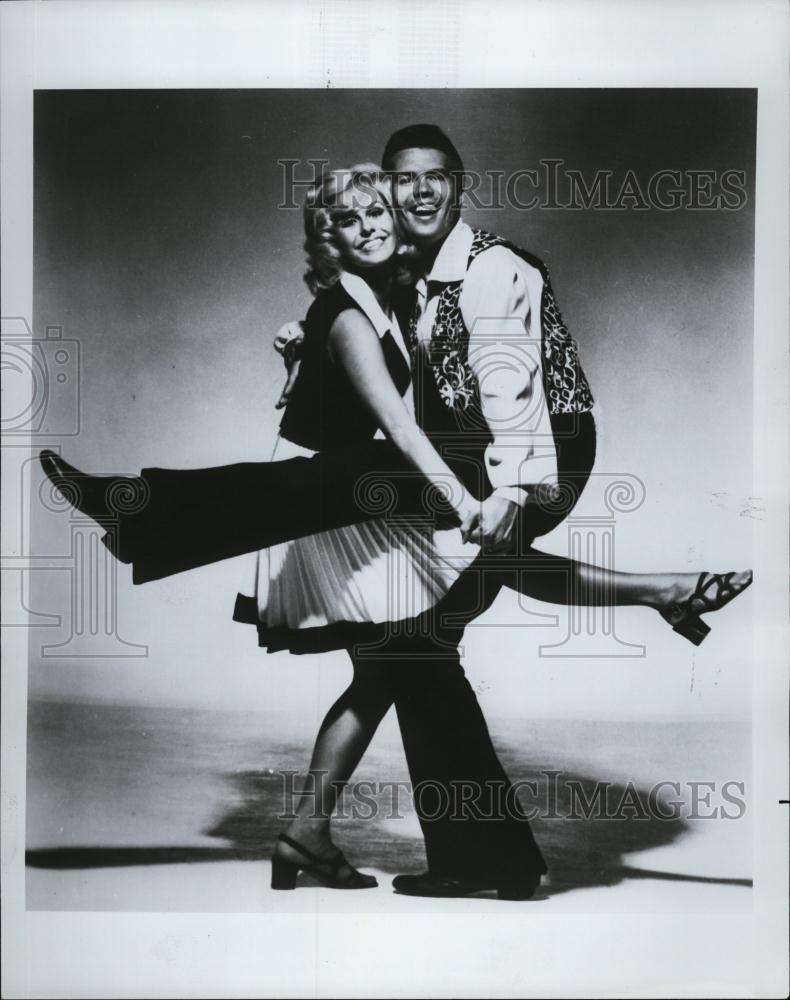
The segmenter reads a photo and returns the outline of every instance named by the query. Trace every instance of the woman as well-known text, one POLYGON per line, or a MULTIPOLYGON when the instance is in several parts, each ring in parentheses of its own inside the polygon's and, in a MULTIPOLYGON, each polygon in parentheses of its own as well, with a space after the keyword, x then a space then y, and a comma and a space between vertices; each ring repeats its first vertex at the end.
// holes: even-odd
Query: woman
MULTIPOLYGON (((462 525, 471 525, 477 502, 415 423, 408 353, 392 304, 398 279, 397 232, 385 182, 374 165, 327 174, 305 201, 305 227, 309 269, 305 279, 316 298, 305 321, 306 332, 300 376, 283 418, 274 458, 289 458, 386 436, 430 484, 449 493, 452 510, 462 525)), ((258 557, 255 597, 238 597, 235 618, 257 625, 260 646, 302 652, 343 648, 372 636, 397 618, 415 618, 437 602, 478 552, 476 544, 458 544, 459 529, 429 529, 379 518, 296 539, 262 551, 258 557)), ((293 888, 298 869, 305 867, 324 884, 345 888, 373 887, 377 881, 354 870, 332 844, 328 828, 338 793, 358 764, 391 700, 375 665, 355 663, 352 682, 328 713, 320 729, 310 765, 311 791, 300 798, 293 823, 278 841, 273 859, 272 888, 293 888)))
MULTIPOLYGON (((317 297, 307 316, 302 367, 283 419, 275 461, 265 471, 278 524, 264 524, 261 537, 276 543, 258 554, 255 594, 238 598, 235 619, 256 624, 261 646, 300 652, 345 648, 357 641, 375 641, 393 620, 418 618, 437 607, 479 552, 474 528, 478 501, 437 452, 414 420, 408 354, 393 307, 399 289, 398 238, 386 183, 373 165, 327 174, 308 197, 305 208, 308 284, 317 297), (374 517, 320 532, 315 508, 332 506, 332 482, 319 494, 306 495, 298 474, 312 453, 357 452, 385 437, 402 456, 404 473, 414 470, 445 497, 444 520, 405 524, 374 517)), ((331 842, 330 820, 339 792, 349 779, 391 703, 380 665, 355 661, 353 681, 329 711, 319 731, 310 766, 311 790, 300 798, 294 820, 279 840, 273 858, 272 887, 293 889, 300 868, 335 888, 366 888, 377 883, 351 866, 331 842)), ((528 550, 527 557, 540 559, 541 573, 519 573, 518 588, 533 597, 558 603, 639 604, 655 608, 678 632, 699 643, 707 630, 698 614, 719 609, 751 583, 751 574, 623 574, 528 550)), ((147 469, 142 480, 109 480, 105 491, 135 489, 170 498, 158 512, 151 505, 123 522, 126 539, 107 538, 122 559, 137 547, 147 551, 154 536, 168 573, 191 567, 189 548, 200 548, 191 566, 211 561, 209 535, 233 536, 234 523, 217 530, 234 474, 227 469, 176 473, 147 469), (191 503, 200 516, 184 516, 191 503), (214 492, 205 488, 209 471, 214 492)), ((41 455, 49 477, 99 520, 106 512, 95 477, 86 477, 49 452, 41 455)), ((557 467, 577 470, 565 478, 578 495, 592 468, 594 449, 588 441, 585 453, 564 456, 557 467)), ((533 534, 545 534, 569 512, 551 513, 553 495, 536 512, 533 534)), ((219 547, 216 559, 238 554, 232 544, 219 547)), ((166 574, 149 568, 135 582, 166 574)), ((254 507, 240 515, 266 520, 254 507)))

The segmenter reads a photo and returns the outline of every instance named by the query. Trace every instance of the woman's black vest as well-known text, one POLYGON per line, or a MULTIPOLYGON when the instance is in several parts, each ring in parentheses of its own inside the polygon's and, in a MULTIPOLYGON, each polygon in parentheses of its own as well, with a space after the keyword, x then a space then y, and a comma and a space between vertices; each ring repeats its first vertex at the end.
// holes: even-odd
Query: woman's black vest
MULTIPOLYGON (((332 361, 327 350, 329 332, 337 316, 347 309, 362 310, 339 282, 317 296, 306 315, 304 340, 301 351, 301 365, 280 425, 280 435, 292 442, 315 451, 341 447, 373 438, 378 428, 378 423, 373 413, 358 395, 342 368, 332 361)), ((409 365, 390 333, 380 338, 386 364, 397 389, 403 396, 410 382, 409 365)))

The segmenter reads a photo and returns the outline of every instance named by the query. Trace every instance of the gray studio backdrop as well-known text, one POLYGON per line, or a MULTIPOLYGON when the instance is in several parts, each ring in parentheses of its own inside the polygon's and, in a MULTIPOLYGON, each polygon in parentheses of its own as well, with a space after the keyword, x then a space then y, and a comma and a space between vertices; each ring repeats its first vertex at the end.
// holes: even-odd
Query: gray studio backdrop
MULTIPOLYGON (((761 504, 751 489, 755 93, 749 90, 193 91, 39 91, 35 104, 35 334, 69 341, 80 401, 68 433, 47 439, 78 465, 97 472, 136 471, 143 465, 197 467, 268 458, 275 440, 283 365, 270 344, 280 323, 303 315, 311 299, 302 281, 301 212, 282 207, 287 177, 308 178, 311 158, 336 165, 377 159, 390 132, 412 121, 435 121, 455 140, 469 170, 489 175, 466 218, 510 238, 547 262, 565 320, 577 339, 597 403, 600 482, 577 508, 578 516, 610 518, 618 569, 727 569, 750 565, 750 535, 761 504), (615 196, 631 170, 640 190, 614 208, 566 208, 568 171, 577 171, 588 185, 604 170, 615 196), (719 209, 660 207, 647 195, 650 180, 660 171, 680 172, 682 184, 698 183, 697 203, 731 189, 719 209), (506 181, 522 170, 535 170, 542 207, 485 207, 494 170, 506 181), (619 477, 645 490, 643 502, 612 517, 600 487, 619 477)), ((112 634, 104 645, 74 631, 73 527, 68 511, 48 509, 34 491, 30 528, 37 569, 31 575, 30 609, 48 617, 31 631, 29 688, 33 698, 252 707, 315 713, 335 695, 348 670, 342 653, 321 657, 269 656, 256 648, 252 630, 229 619, 251 559, 243 558, 135 589, 124 566, 112 582, 112 634)), ((696 652, 648 610, 621 609, 616 616, 616 635, 559 647, 569 630, 567 612, 505 594, 466 639, 466 662, 487 713, 604 718, 749 716, 751 610, 747 599, 716 620, 711 638, 696 652)), ((569 535, 563 526, 545 541, 547 550, 566 553, 569 535)), ((523 176, 514 190, 523 202, 536 192, 523 176)), ((110 612, 96 608, 101 633, 110 612)))

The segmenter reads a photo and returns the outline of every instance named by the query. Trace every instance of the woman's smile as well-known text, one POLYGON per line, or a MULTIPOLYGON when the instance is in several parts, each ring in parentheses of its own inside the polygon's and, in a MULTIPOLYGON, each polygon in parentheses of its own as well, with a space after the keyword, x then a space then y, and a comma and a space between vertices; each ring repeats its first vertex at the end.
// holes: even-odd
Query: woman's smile
POLYGON ((374 251, 380 247, 384 242, 386 235, 376 236, 363 241, 358 244, 359 249, 363 252, 369 253, 374 251))

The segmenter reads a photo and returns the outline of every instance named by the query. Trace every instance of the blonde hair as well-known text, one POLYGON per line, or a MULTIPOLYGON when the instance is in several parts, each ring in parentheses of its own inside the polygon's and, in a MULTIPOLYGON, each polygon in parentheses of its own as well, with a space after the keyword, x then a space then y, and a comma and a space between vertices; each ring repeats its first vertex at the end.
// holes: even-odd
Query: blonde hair
POLYGON ((313 295, 331 287, 338 281, 343 271, 342 254, 335 240, 333 214, 343 194, 352 189, 376 193, 395 219, 387 176, 376 164, 362 163, 346 168, 326 172, 308 192, 304 205, 305 250, 307 255, 307 269, 304 279, 313 295))

